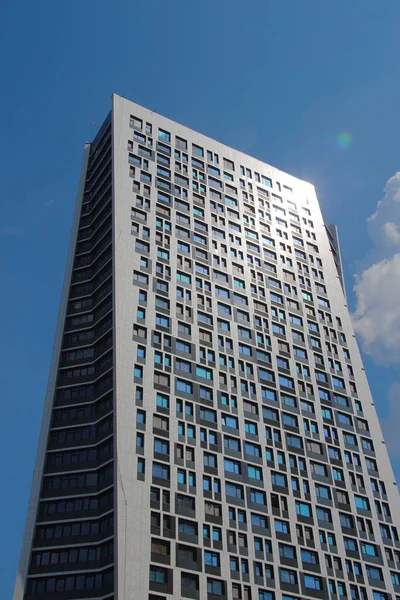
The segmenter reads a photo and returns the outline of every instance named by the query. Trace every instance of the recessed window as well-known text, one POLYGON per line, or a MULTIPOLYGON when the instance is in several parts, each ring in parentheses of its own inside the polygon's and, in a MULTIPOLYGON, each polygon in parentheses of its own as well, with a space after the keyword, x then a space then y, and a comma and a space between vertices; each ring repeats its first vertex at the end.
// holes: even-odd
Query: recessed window
POLYGON ((162 140, 166 142, 170 143, 171 139, 171 137, 170 133, 162 129, 159 129, 158 134, 158 139, 162 140))

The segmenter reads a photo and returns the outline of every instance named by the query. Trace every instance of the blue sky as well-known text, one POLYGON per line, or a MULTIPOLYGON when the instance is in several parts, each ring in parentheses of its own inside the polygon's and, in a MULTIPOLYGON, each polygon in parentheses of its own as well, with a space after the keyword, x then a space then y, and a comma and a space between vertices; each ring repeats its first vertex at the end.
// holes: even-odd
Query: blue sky
POLYGON ((379 414, 384 420, 395 469, 400 476, 400 450, 392 424, 400 415, 395 399, 400 400, 400 310, 392 300, 400 294, 399 239, 400 177, 392 179, 375 218, 366 223, 384 194, 385 183, 399 171, 399 36, 400 16, 398 1, 344 0, 329 3, 318 0, 249 0, 160 1, 90 0, 70 2, 3 0, 0 16, 2 180, 0 238, 3 283, 0 304, 3 326, 1 341, 3 408, 0 465, 5 491, 1 496, 2 535, 0 541, 2 591, 5 599, 11 595, 19 555, 38 436, 84 140, 91 140, 109 109, 111 93, 116 92, 315 184, 326 218, 339 226, 350 307, 357 310, 356 328, 368 354, 364 358, 379 414), (380 305, 379 289, 387 290, 385 305, 380 305), (391 317, 381 327, 381 310, 391 317), (359 276, 356 296, 353 291, 355 273, 359 276))

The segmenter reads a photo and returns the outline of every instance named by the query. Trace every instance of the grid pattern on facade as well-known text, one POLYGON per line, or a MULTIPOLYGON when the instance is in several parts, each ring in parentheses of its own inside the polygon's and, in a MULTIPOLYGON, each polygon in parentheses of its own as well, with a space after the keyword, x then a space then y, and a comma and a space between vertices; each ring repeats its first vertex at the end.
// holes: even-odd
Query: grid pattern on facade
POLYGON ((127 173, 132 179, 131 233, 135 237, 136 267, 133 272, 137 316, 132 328, 137 357, 133 369, 137 410, 137 481, 150 482, 151 538, 150 599, 173 597, 259 599, 313 597, 385 600, 400 592, 400 549, 397 529, 392 522, 384 481, 380 478, 370 426, 364 415, 341 318, 332 313, 318 235, 328 236, 340 278, 342 274, 336 241, 328 228, 316 231, 307 197, 299 198, 295 190, 249 168, 218 153, 174 134, 173 130, 157 128, 150 122, 132 113, 127 131, 127 173), (181 568, 181 589, 172 589, 172 569, 181 568), (144 387, 153 386, 153 406, 143 404, 144 387), (229 565, 230 579, 221 579, 221 564, 229 565), (153 458, 143 458, 146 445, 152 446, 153 458))

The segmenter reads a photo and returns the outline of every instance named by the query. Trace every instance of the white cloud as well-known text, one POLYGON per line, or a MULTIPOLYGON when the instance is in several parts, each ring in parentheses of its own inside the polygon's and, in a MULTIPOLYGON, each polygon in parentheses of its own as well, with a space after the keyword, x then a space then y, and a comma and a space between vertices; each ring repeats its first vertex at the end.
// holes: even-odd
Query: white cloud
POLYGON ((388 416, 381 420, 381 421, 385 442, 389 451, 392 456, 400 456, 400 438, 399 434, 400 412, 400 381, 396 381, 390 386, 388 394, 388 416))
POLYGON ((368 229, 374 245, 366 267, 361 273, 356 275, 354 290, 357 299, 356 310, 353 316, 354 329, 360 338, 364 351, 372 357, 377 363, 386 364, 400 362, 400 207, 400 171, 389 179, 386 185, 384 198, 378 202, 376 210, 368 219, 368 229))
POLYGON ((400 252, 391 258, 382 260, 363 271, 361 275, 357 277, 356 284, 354 288, 357 298, 357 307, 353 317, 353 322, 355 330, 361 337, 364 351, 372 357, 377 363, 386 364, 400 361, 400 252))
POLYGON ((400 229, 396 224, 391 222, 388 222, 384 224, 383 228, 385 235, 388 240, 394 244, 400 244, 400 229))

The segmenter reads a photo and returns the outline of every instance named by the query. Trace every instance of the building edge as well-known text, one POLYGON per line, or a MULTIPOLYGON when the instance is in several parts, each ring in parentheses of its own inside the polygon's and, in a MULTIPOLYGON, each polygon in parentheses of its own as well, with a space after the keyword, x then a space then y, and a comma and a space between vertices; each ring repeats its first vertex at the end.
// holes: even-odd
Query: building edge
POLYGON ((47 387, 34 469, 20 556, 12 600, 23 600, 25 590, 38 509, 48 437, 50 433, 50 424, 57 379, 61 348, 64 330, 69 292, 71 283, 73 265, 81 211, 88 163, 91 144, 86 142, 84 148, 82 165, 74 214, 61 296, 60 307, 58 315, 47 387))

